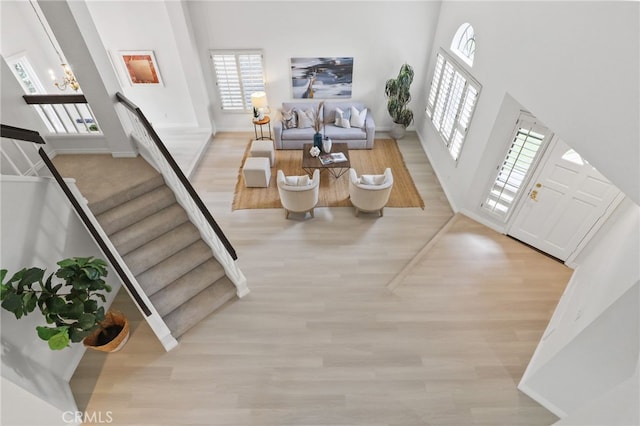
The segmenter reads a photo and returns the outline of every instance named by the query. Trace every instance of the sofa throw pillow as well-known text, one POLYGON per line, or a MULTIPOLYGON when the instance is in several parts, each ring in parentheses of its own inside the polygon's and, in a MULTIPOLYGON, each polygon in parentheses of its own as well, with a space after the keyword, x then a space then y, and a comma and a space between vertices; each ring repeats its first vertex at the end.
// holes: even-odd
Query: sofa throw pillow
POLYGON ((381 175, 362 175, 360 178, 360 182, 361 184, 370 185, 381 185, 384 183, 385 179, 385 175, 383 174, 381 175))
POLYGON ((367 108, 365 108, 360 112, 353 106, 351 106, 350 113, 351 117, 350 118, 350 127, 364 128, 367 114, 367 108))
POLYGON ((306 109, 308 110, 296 110, 298 117, 298 128, 309 128, 313 127, 314 119, 314 112, 310 109, 306 109))
POLYGON ((282 118, 283 128, 287 129, 296 128, 297 126, 297 114, 295 109, 290 109, 292 110, 282 110, 282 118))
POLYGON ((336 116, 334 124, 339 127, 346 128, 350 128, 350 118, 351 114, 350 110, 344 111, 339 108, 336 108, 336 116))
POLYGON ((285 183, 290 186, 304 186, 309 185, 310 181, 308 175, 305 175, 301 176, 285 176, 285 183))

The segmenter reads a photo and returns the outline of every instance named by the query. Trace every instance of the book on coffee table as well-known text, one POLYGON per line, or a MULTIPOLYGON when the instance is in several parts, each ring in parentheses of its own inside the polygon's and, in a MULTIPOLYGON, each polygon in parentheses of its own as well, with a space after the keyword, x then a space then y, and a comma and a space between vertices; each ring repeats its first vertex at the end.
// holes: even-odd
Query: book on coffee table
POLYGON ((338 153, 332 153, 322 154, 318 157, 323 166, 324 165, 332 164, 334 163, 345 162, 347 161, 347 157, 341 152, 336 152, 338 153))

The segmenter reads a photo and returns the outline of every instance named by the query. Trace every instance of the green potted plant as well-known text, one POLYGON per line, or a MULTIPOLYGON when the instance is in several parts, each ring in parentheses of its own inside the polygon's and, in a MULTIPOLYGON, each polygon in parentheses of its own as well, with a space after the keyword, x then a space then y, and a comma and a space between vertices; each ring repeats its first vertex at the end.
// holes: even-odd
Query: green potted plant
MULTIPOLYGON (((5 282, 7 269, 0 270, 0 294, 1 306, 15 315, 19 319, 39 308, 49 326, 36 326, 38 336, 47 342, 51 350, 61 350, 69 346, 71 342, 76 343, 94 335, 110 333, 104 319, 112 313, 105 314, 104 306, 99 306, 106 301, 104 293, 111 292, 111 287, 103 279, 107 274, 107 263, 103 260, 92 257, 85 258, 75 257, 56 262, 59 268, 45 279, 45 270, 37 267, 25 268, 17 272, 5 282), (63 281, 59 283, 52 282, 54 275, 63 281)), ((115 338, 126 341, 128 335, 128 323, 118 327, 127 335, 115 338)))
POLYGON ((252 107, 253 113, 253 119, 255 122, 260 121, 264 118, 264 114, 260 111, 260 109, 256 107, 252 107))
POLYGON ((413 80, 414 72, 411 66, 405 63, 401 67, 397 78, 387 80, 385 87, 385 94, 388 99, 387 106, 388 111, 394 123, 390 133, 394 139, 399 139, 405 136, 406 127, 412 123, 414 118, 413 111, 407 108, 407 104, 411 101, 410 86, 413 80))

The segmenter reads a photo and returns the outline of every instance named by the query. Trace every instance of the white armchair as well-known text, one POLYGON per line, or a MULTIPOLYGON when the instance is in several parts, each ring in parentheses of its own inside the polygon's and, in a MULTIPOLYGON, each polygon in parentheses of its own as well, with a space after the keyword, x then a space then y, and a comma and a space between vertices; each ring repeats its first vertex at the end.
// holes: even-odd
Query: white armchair
POLYGON ((383 216, 383 210, 389 199, 393 184, 393 176, 390 168, 386 168, 383 175, 366 175, 358 176, 354 168, 349 169, 349 193, 351 202, 355 208, 355 215, 358 216, 360 212, 378 212, 380 216, 383 216))
POLYGON ((290 212, 304 213, 309 212, 312 218, 314 215, 314 209, 318 201, 320 177, 320 173, 317 168, 310 179, 308 176, 285 176, 283 170, 278 170, 276 181, 281 202, 286 212, 286 218, 288 218, 290 212))

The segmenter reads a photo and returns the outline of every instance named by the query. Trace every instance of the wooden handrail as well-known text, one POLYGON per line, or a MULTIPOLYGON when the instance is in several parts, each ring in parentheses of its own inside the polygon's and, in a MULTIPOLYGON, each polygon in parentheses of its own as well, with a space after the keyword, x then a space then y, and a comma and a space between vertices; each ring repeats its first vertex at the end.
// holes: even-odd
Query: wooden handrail
POLYGON ((30 130, 7 125, 1 124, 0 136, 10 139, 31 142, 38 144, 45 144, 44 140, 37 131, 30 130))
POLYGON ((38 151, 45 164, 52 174, 54 178, 69 200, 84 224, 114 268, 124 284, 129 290, 132 296, 142 311, 146 316, 150 316, 151 312, 149 308, 144 302, 138 293, 127 275, 97 230, 60 174, 55 166, 51 161, 42 147, 38 151))
POLYGON ((237 255, 232 245, 222 230, 212 216, 210 212, 204 203, 178 165, 175 160, 157 134, 155 130, 139 107, 138 107, 121 93, 117 91, 116 97, 124 106, 137 116, 154 143, 162 154, 182 184, 222 243, 232 258, 237 261, 237 255))
MULTIPOLYGON (((134 286, 94 225, 76 198, 43 148, 39 148, 38 152, 43 161, 62 190, 87 229, 110 262, 112 266, 142 311, 146 316, 150 316, 151 312, 149 308, 139 295, 134 286)), ((30 130, 1 124, 1 132, 0 136, 17 140, 32 142, 39 144, 45 144, 44 140, 37 131, 30 130)))
POLYGON ((76 94, 68 95, 58 94, 60 95, 23 95, 23 98, 27 104, 79 104, 88 103, 84 95, 80 94, 76 94))

